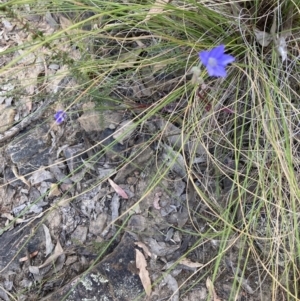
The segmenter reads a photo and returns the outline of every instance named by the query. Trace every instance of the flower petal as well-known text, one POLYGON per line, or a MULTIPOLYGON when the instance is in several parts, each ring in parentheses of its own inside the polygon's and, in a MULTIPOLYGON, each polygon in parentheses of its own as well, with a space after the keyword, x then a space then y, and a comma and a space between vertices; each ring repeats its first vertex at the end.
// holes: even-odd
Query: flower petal
POLYGON ((214 48, 210 51, 210 56, 215 58, 217 59, 223 55, 225 50, 225 46, 224 45, 220 45, 214 48))
POLYGON ((202 62, 205 66, 208 64, 208 60, 210 56, 210 52, 208 51, 203 51, 199 53, 199 57, 202 62))
POLYGON ((224 66, 220 65, 218 65, 213 67, 207 66, 208 75, 209 74, 211 76, 221 77, 225 77, 227 74, 224 66))
POLYGON ((235 61, 235 58, 233 56, 224 54, 220 59, 220 63, 223 65, 226 65, 235 61))

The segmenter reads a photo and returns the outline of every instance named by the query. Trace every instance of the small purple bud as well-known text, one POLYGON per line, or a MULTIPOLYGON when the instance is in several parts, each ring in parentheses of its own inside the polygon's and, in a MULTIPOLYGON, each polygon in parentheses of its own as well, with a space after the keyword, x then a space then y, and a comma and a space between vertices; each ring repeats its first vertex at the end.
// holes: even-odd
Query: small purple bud
POLYGON ((56 122, 59 126, 62 122, 64 122, 67 116, 67 114, 62 110, 59 111, 58 110, 54 116, 56 122))

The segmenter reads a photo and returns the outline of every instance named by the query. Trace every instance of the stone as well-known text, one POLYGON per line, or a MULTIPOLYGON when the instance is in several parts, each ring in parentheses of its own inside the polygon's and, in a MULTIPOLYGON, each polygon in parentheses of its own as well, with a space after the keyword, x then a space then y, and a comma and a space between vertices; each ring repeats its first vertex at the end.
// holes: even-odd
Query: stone
POLYGON ((90 222, 89 229, 89 233, 90 233, 97 236, 101 234, 104 229, 104 228, 106 224, 107 218, 107 214, 105 213, 101 213, 95 220, 91 220, 90 222))
POLYGON ((3 133, 11 127, 14 122, 14 118, 16 114, 16 112, 14 108, 10 107, 6 107, 6 105, 0 105, 0 133, 3 133))
POLYGON ((36 220, 29 222, 25 225, 24 223, 18 225, 13 229, 9 231, 4 232, 0 229, 1 244, 0 247, 0 275, 5 275, 10 272, 20 273, 21 269, 21 265, 20 258, 27 256, 27 252, 31 253, 44 248, 45 237, 43 227, 39 227, 35 228, 42 219, 36 219, 36 220))
POLYGON ((35 185, 48 180, 53 179, 53 177, 52 173, 48 171, 43 169, 40 169, 34 172, 33 173, 29 179, 31 185, 35 185))
POLYGON ((120 122, 122 118, 122 112, 121 114, 119 110, 114 110, 96 111, 95 108, 95 104, 91 102, 88 103, 83 105, 83 108, 84 112, 78 119, 79 122, 81 126, 87 133, 95 131, 101 131, 105 129, 106 128, 115 129, 118 125, 120 122))
POLYGON ((87 233, 88 231, 87 227, 80 225, 79 224, 71 235, 72 240, 75 240, 75 245, 79 240, 81 243, 85 243, 87 237, 87 233))
POLYGON ((47 218, 47 222, 51 235, 54 237, 58 237, 62 223, 62 217, 59 210, 54 208, 47 214, 46 220, 47 218))
POLYGON ((77 169, 81 166, 83 165, 82 160, 82 159, 85 160, 87 159, 87 154, 85 153, 85 149, 84 144, 78 144, 76 145, 64 148, 63 151, 64 155, 67 160, 67 164, 70 171, 71 172, 72 172, 77 169))
MULTIPOLYGON (((29 131, 27 131, 17 139, 15 139, 11 142, 10 142, 6 148, 6 153, 10 158, 13 163, 18 167, 19 175, 25 175, 28 173, 38 170, 42 166, 47 166, 49 162, 49 156, 51 158, 50 149, 47 143, 44 139, 49 129, 46 125, 44 126, 37 126, 29 131)), ((11 172, 6 175, 10 176, 11 172)), ((10 178, 7 179, 10 180, 10 178)))
POLYGON ((137 300, 144 294, 144 290, 141 281, 139 277, 137 268, 135 268, 135 249, 134 238, 129 233, 125 233, 118 245, 111 254, 107 255, 103 260, 86 273, 76 277, 63 287, 45 298, 41 299, 41 301, 52 301, 63 300, 70 301, 95 300, 118 301, 128 301, 137 300))
POLYGON ((119 170, 114 180, 115 184, 121 184, 126 182, 126 176, 134 174, 134 171, 139 171, 143 169, 145 165, 149 163, 149 160, 153 159, 153 152, 150 147, 144 148, 144 145, 142 150, 140 147, 134 147, 132 153, 135 154, 139 154, 135 157, 134 162, 129 162, 126 164, 121 168, 119 170))

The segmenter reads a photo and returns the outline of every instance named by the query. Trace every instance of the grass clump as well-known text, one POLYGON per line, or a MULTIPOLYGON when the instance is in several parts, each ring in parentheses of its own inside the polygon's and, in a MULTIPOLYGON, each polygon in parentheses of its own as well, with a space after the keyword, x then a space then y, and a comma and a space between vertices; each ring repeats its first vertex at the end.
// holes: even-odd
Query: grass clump
MULTIPOLYGON (((124 124, 125 132, 117 139, 110 139, 114 134, 99 137, 83 152, 94 151, 78 169, 96 164, 110 154, 112 171, 98 180, 96 185, 103 185, 108 178, 127 168, 138 171, 148 182, 134 204, 122 207, 123 211, 115 222, 117 226, 126 229, 124 221, 136 206, 144 208, 143 214, 152 215, 142 204, 159 187, 170 197, 177 198, 186 212, 186 223, 167 221, 183 237, 187 235, 191 238, 181 257, 189 257, 203 265, 180 281, 178 286, 183 301, 197 288, 207 285, 207 279, 211 279, 216 295, 227 300, 241 300, 243 293, 255 300, 299 300, 299 262, 298 258, 300 242, 299 231, 299 111, 299 10, 297 1, 184 1, 174 1, 159 5, 150 1, 52 1, 51 6, 45 1, 6 1, 0 5, 1 15, 14 26, 19 39, 1 52, 3 63, 0 70, 0 75, 4 83, 10 83, 16 88, 9 93, 18 107, 29 105, 34 109, 50 93, 56 92, 58 83, 66 75, 75 81, 49 108, 48 121, 60 105, 67 113, 72 127, 81 113, 95 112, 101 117, 99 122, 105 122, 105 115, 120 112, 123 121, 132 120, 131 127, 124 124), (235 63, 227 68, 227 76, 223 78, 209 77, 203 65, 197 75, 191 73, 192 68, 199 65, 198 53, 215 47, 224 44, 228 53, 235 57, 235 63), (170 183, 175 186, 180 176, 186 184, 186 196, 182 199, 170 189, 170 183), (138 159, 150 147, 154 156, 149 156, 148 165, 141 166, 138 159), (118 142, 131 136, 136 138, 120 151, 118 142), (83 107, 92 101, 95 107, 83 107)), ((66 192, 71 201, 75 198, 66 192)), ((74 176, 76 170, 68 176, 74 176)))

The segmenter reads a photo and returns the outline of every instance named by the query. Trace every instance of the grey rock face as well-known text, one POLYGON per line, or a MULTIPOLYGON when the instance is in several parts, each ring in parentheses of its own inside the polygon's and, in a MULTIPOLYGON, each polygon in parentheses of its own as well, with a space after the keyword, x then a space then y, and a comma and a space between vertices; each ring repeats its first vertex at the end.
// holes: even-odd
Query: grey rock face
POLYGON ((115 250, 93 268, 86 273, 74 279, 71 282, 49 296, 45 297, 42 301, 48 301, 67 300, 71 301, 94 300, 125 301, 131 301, 143 296, 144 290, 141 282, 135 267, 135 247, 133 238, 130 234, 125 233, 121 241, 115 250))
MULTIPOLYGON (((24 175, 38 169, 39 167, 48 165, 50 155, 50 148, 46 140, 47 133, 49 128, 45 126, 38 126, 23 135, 20 135, 21 137, 12 141, 6 148, 6 153, 10 158, 12 162, 18 169, 19 175, 24 175)), ((6 169, 5 174, 7 181, 14 179, 14 176, 10 169, 6 169)), ((20 184, 18 180, 14 185, 20 184)))

